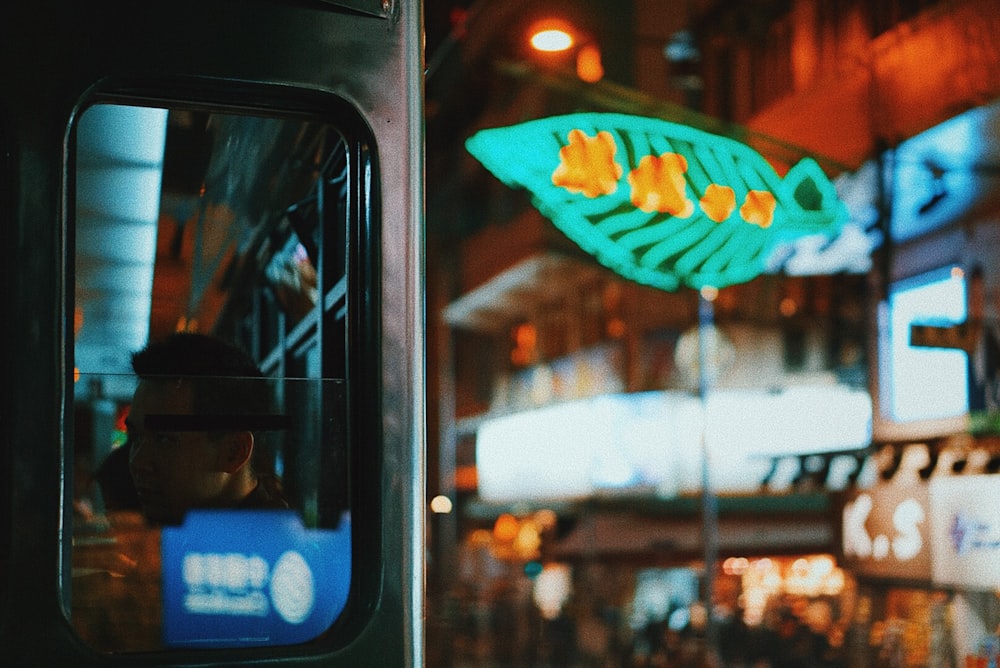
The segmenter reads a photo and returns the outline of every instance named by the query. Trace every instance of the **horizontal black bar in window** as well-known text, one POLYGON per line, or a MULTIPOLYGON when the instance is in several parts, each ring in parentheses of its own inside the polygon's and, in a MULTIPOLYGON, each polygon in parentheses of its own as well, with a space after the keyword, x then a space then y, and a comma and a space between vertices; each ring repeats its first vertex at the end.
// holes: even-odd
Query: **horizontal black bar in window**
POLYGON ((291 420, 289 416, 277 414, 256 414, 250 415, 228 414, 197 414, 193 415, 177 414, 150 414, 145 417, 144 428, 151 431, 174 431, 178 432, 197 431, 251 431, 284 430, 290 428, 291 420))

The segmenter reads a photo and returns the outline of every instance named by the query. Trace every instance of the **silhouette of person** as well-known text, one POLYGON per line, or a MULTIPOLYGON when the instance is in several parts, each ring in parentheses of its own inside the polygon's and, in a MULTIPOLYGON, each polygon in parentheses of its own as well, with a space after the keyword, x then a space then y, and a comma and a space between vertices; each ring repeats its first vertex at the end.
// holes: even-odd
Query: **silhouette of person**
POLYGON ((280 417, 269 414, 269 395, 265 378, 252 358, 237 346, 206 334, 178 333, 133 354, 132 366, 139 379, 126 420, 128 434, 129 468, 142 513, 151 522, 159 524, 180 524, 189 508, 288 508, 276 478, 270 474, 258 452, 262 429, 280 428, 280 417))

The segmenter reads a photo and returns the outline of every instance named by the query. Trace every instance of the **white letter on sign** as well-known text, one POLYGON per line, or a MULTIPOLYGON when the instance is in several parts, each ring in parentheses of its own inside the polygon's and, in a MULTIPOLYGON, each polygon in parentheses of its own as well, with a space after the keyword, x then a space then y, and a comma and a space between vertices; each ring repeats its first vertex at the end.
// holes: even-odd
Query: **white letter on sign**
POLYGON ((865 524, 873 506, 872 498, 866 494, 861 494, 854 501, 846 504, 843 513, 843 537, 845 554, 866 558, 872 554, 872 541, 865 528, 865 524))
POLYGON ((899 534, 893 541, 893 550, 897 559, 901 561, 907 561, 917 556, 922 549, 922 542, 919 530, 919 524, 923 522, 925 517, 923 509, 915 499, 907 499, 898 505, 893 515, 893 524, 899 534))

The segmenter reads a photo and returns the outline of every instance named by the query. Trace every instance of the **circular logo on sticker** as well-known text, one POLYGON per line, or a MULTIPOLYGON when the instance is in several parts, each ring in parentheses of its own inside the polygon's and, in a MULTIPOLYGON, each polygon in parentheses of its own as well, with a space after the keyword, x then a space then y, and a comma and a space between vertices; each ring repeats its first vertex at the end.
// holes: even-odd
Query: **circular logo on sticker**
POLYGON ((274 567, 270 583, 270 596, 275 609, 287 623, 298 624, 304 621, 312 611, 315 601, 315 592, 313 575, 306 561, 298 552, 289 550, 281 555, 274 567))

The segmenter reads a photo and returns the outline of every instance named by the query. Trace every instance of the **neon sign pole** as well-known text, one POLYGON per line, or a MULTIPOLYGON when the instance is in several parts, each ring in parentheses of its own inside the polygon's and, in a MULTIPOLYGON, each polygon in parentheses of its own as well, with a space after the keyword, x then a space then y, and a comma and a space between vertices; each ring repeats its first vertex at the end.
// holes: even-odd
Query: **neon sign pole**
POLYGON ((848 215, 832 184, 815 161, 804 157, 781 178, 765 158, 748 146, 731 139, 660 119, 620 114, 582 113, 535 120, 512 126, 482 130, 466 141, 467 150, 505 184, 530 191, 534 205, 573 241, 607 267, 629 280, 671 291, 686 287, 699 290, 699 385, 703 422, 701 441, 705 570, 706 640, 712 650, 716 645, 711 613, 714 566, 718 553, 717 502, 711 488, 709 450, 705 434, 705 408, 711 379, 708 334, 714 319, 713 304, 703 293, 748 281, 762 273, 776 245, 807 235, 835 236, 848 215))
POLYGON ((702 498, 703 550, 704 561, 703 594, 707 613, 705 633, 706 646, 711 652, 717 648, 717 628, 712 616, 712 593, 714 589, 715 567, 718 557, 718 505, 711 481, 711 460, 707 437, 707 401, 711 383, 711 374, 709 370, 713 351, 709 350, 709 335, 714 325, 714 306, 713 301, 716 291, 712 288, 699 289, 699 335, 698 339, 699 347, 699 396, 702 418, 702 426, 700 440, 702 498), (710 299, 705 293, 712 293, 710 299))

